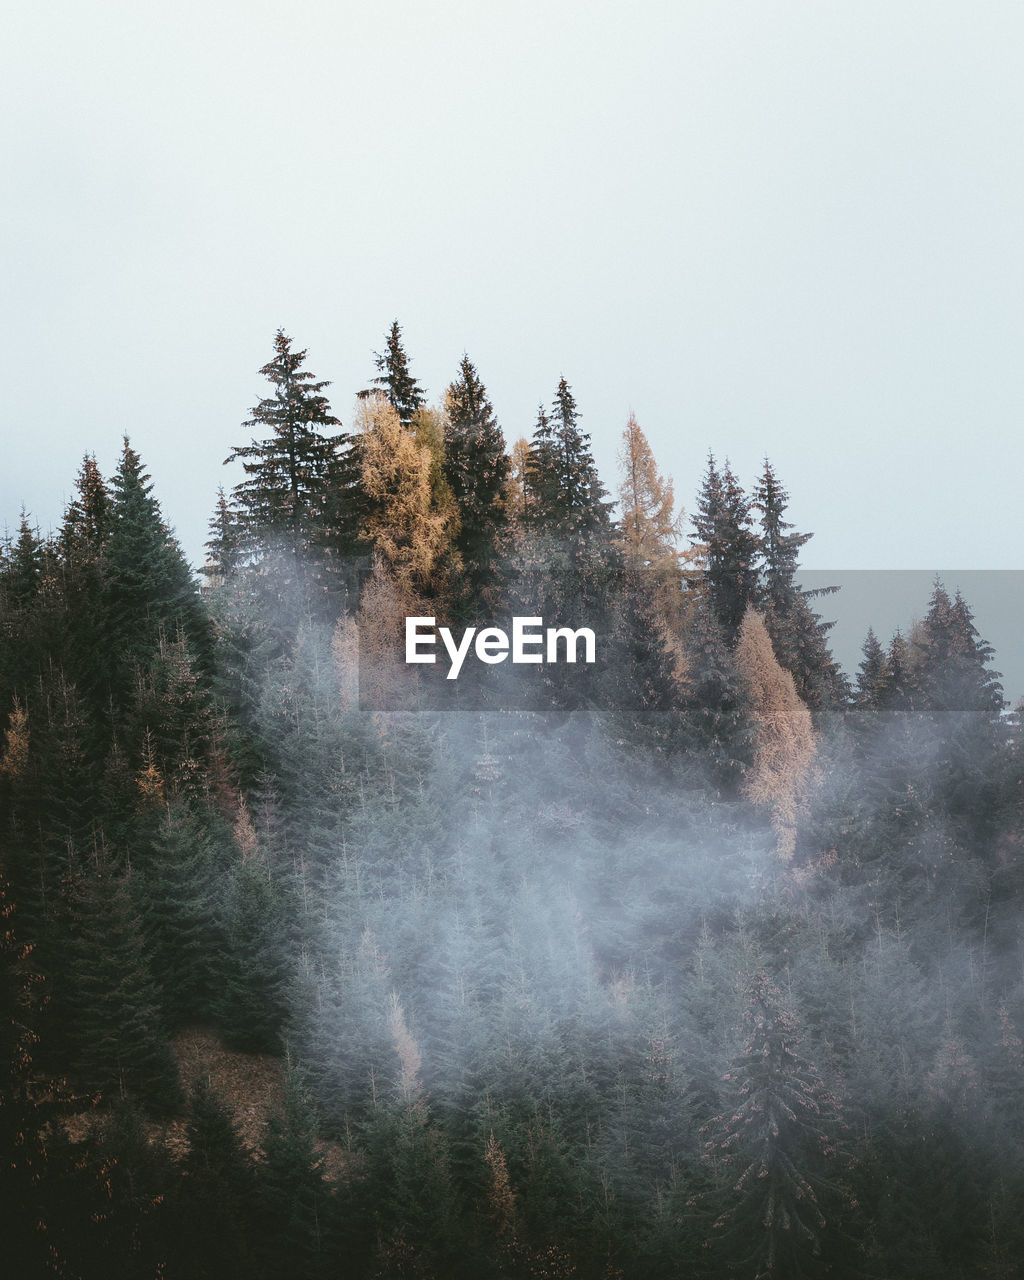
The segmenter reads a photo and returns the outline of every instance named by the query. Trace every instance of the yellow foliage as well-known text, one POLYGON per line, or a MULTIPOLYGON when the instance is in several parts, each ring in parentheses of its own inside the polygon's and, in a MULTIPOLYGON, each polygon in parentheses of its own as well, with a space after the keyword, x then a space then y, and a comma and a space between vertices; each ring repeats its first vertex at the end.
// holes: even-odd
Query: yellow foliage
POLYGON ((452 511, 437 509, 433 483, 434 459, 429 443, 418 441, 414 432, 403 426, 396 411, 383 395, 377 394, 360 401, 356 424, 362 435, 362 482, 373 508, 361 535, 371 542, 402 585, 425 584, 430 580, 435 564, 452 539, 452 511))
POLYGON ((5 734, 6 741, 3 755, 0 759, 0 774, 12 780, 16 779, 24 770, 28 760, 29 740, 28 713, 16 696, 9 717, 9 725, 5 734))
POLYGON ((797 693, 792 675, 781 667, 776 658, 763 618, 753 608, 748 608, 740 629, 735 658, 737 670, 746 687, 750 701, 756 736, 755 760, 745 780, 743 790, 748 799, 770 807, 778 839, 778 853, 785 859, 791 858, 795 845, 796 829, 816 751, 816 740, 810 712, 797 693))

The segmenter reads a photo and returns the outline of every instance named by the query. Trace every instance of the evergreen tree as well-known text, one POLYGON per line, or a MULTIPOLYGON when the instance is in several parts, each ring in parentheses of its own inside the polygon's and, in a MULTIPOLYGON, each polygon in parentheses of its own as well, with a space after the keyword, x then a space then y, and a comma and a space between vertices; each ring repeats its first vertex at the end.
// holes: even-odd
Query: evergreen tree
POLYGON ((731 1269, 748 1276, 792 1280, 829 1273, 850 1274, 854 1272, 843 1220, 853 1206, 837 1175, 846 1163, 839 1147, 844 1125, 837 1097, 828 1089, 814 1065, 799 1052, 799 1023, 777 986, 763 969, 750 974, 746 984, 745 1043, 724 1079, 727 1108, 704 1127, 706 1157, 717 1167, 721 1184, 720 1211, 713 1228, 713 1247, 731 1269))
POLYGON ((391 405, 396 411, 403 426, 409 427, 417 410, 424 406, 426 401, 422 388, 409 369, 409 360, 402 343, 400 327, 396 318, 387 334, 386 349, 383 353, 374 353, 378 375, 372 379, 372 389, 359 392, 362 399, 374 393, 374 389, 382 391, 391 405))
POLYGON ((532 443, 527 478, 531 498, 530 519, 542 532, 557 541, 584 546, 605 541, 611 534, 610 503, 606 501, 606 492, 600 481, 591 451, 589 435, 581 431, 575 397, 563 376, 559 382, 549 418, 541 408, 532 443))
POLYGON ((85 456, 76 481, 76 495, 68 505, 62 526, 60 537, 64 554, 67 559, 76 559, 86 554, 96 557, 103 551, 111 531, 112 521, 111 496, 93 455, 85 456))
POLYGON ((713 455, 709 454, 708 465, 693 521, 697 536, 697 545, 704 564, 703 583, 718 621, 729 643, 734 644, 746 608, 757 600, 759 540, 752 527, 751 506, 728 465, 720 471, 713 455))
POLYGON ((710 602, 697 607, 686 645, 687 672, 683 705, 686 717, 687 735, 693 748, 697 769, 708 770, 714 783, 728 794, 735 794, 753 760, 754 731, 749 696, 737 672, 734 659, 710 602))
POLYGON ((472 599, 479 599, 490 578, 496 543, 507 518, 504 503, 510 468, 503 435, 484 387, 472 362, 464 355, 460 365, 459 376, 447 390, 444 447, 444 475, 458 508, 459 530, 455 545, 461 555, 472 599))
POLYGON ((826 635, 834 623, 824 623, 808 603, 813 596, 831 593, 838 588, 820 588, 813 591, 803 591, 795 581, 798 551, 813 535, 789 532, 793 526, 784 519, 789 497, 777 479, 769 461, 765 459, 764 470, 754 495, 752 509, 760 512, 761 599, 765 620, 778 660, 792 674, 801 697, 813 710, 818 711, 840 700, 845 692, 844 682, 838 667, 828 650, 826 635))
POLYGON ((334 461, 348 443, 348 436, 328 434, 327 428, 340 426, 324 393, 330 382, 317 380, 304 366, 308 351, 292 351, 292 339, 279 329, 275 337, 275 356, 259 372, 274 386, 273 394, 260 400, 243 426, 252 429, 270 429, 270 436, 233 449, 224 463, 241 459, 247 479, 234 488, 232 498, 246 530, 254 541, 283 538, 295 556, 308 549, 324 516, 334 461))
POLYGON ((123 696, 127 689, 130 663, 144 665, 157 653, 161 637, 183 629, 193 653, 207 671, 211 660, 212 641, 209 620, 183 552, 163 520, 158 502, 152 495, 153 487, 140 459, 125 436, 121 461, 112 483, 112 526, 106 546, 107 618, 107 641, 116 656, 125 663, 118 682, 123 696))
POLYGON ((205 544, 208 554, 202 571, 211 585, 222 583, 236 572, 243 560, 244 535, 238 512, 228 500, 220 485, 214 514, 209 523, 210 538, 205 544))
POLYGON ((264 1220, 261 1227, 265 1235, 261 1273, 271 1280, 288 1280, 297 1275, 313 1280, 324 1261, 323 1223, 328 1202, 328 1194, 323 1175, 323 1159, 317 1150, 317 1124, 311 1101, 295 1068, 289 1062, 285 1079, 283 1114, 271 1114, 263 1144, 264 1160, 259 1179, 264 1220))
POLYGON ((873 629, 869 628, 862 650, 863 658, 860 664, 856 690, 856 706, 862 709, 877 709, 883 700, 888 677, 886 654, 877 638, 873 629))
POLYGON ((128 875, 118 871, 110 853, 100 844, 81 871, 75 905, 77 914, 73 976, 76 995, 75 1028, 78 1050, 75 1062, 84 1085, 111 1098, 132 1096, 156 1112, 173 1112, 181 1099, 177 1071, 164 1035, 157 993, 144 947, 142 924, 133 905, 128 875))

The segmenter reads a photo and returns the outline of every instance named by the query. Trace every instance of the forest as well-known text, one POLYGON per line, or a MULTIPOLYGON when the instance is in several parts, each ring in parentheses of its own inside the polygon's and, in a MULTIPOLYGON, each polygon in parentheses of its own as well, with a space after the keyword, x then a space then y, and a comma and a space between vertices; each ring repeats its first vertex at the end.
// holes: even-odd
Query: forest
POLYGON ((111 477, 87 454, 59 528, 44 535, 26 512, 0 552, 0 1190, 6 1275, 77 1280, 578 1277, 582 1280, 1017 1277, 1024 1246, 1024 741, 968 602, 936 579, 930 600, 907 601, 907 634, 867 635, 858 671, 844 673, 830 652, 826 594, 803 591, 789 495, 770 461, 747 487, 712 451, 685 516, 634 414, 622 431, 614 489, 601 482, 573 389, 563 376, 529 434, 510 442, 468 355, 433 405, 415 377, 396 321, 345 431, 304 352, 279 330, 229 460, 242 480, 216 497, 202 573, 195 575, 162 512, 148 469, 128 438, 111 477), (595 632, 595 663, 466 664, 459 675, 404 661, 406 617, 432 617, 456 634, 525 616, 595 632))

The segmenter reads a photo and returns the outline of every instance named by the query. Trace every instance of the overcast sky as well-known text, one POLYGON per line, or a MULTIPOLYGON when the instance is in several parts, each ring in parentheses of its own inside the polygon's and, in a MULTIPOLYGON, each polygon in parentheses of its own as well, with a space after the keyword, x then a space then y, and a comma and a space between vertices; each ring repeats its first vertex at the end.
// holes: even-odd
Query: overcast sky
POLYGON ((633 408, 685 506, 692 507, 709 447, 752 483, 767 452, 792 496, 791 518, 815 534, 804 563, 826 569, 1018 569, 1024 444, 1024 6, 1014 3, 724 0, 641 4, 400 0, 391 3, 55 1, 7 8, 0 60, 3 378, 0 525, 15 526, 23 502, 45 530, 56 522, 86 450, 110 473, 126 431, 151 470, 164 511, 193 560, 199 560, 217 485, 240 478, 222 463, 265 385, 258 376, 280 325, 304 348, 346 426, 392 318, 400 319, 415 375, 437 397, 467 350, 485 380, 509 441, 528 432, 563 372, 573 387, 609 488, 620 431, 633 408))

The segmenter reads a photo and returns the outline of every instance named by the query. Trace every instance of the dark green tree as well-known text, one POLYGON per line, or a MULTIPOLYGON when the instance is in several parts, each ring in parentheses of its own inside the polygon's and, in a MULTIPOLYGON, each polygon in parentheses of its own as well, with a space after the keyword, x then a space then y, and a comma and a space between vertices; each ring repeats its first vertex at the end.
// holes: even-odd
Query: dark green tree
POLYGON ((495 546, 507 519, 503 503, 510 467, 503 435, 484 387, 472 362, 464 355, 460 364, 459 377, 448 388, 444 448, 443 474, 458 507, 460 526, 455 545, 462 558, 472 599, 477 600, 490 579, 495 546))
POLYGON ((730 1269, 753 1277, 792 1280, 826 1274, 855 1273, 845 1221, 852 1209, 852 1196, 843 1189, 842 1174, 849 1162, 841 1150, 844 1127, 839 1102, 814 1065, 799 1052, 800 1034, 797 1018, 775 983, 763 969, 749 975, 746 986, 745 1041, 724 1079, 726 1109, 704 1126, 705 1154, 718 1173, 721 1189, 719 1212, 712 1229, 712 1246, 730 1269))
POLYGON ((611 533, 610 502, 606 500, 606 491, 599 478, 590 445, 590 436, 579 428, 580 415, 571 389, 563 375, 559 382, 549 418, 541 408, 531 445, 527 474, 527 480, 531 501, 528 511, 532 523, 547 536, 559 541, 584 545, 606 541, 611 533))
POLYGON ((761 533, 759 549, 761 565, 760 602, 776 656, 783 667, 792 673, 799 694, 813 711, 819 711, 840 700, 845 691, 843 678, 828 648, 826 637, 833 624, 823 621, 809 603, 813 596, 832 593, 836 588, 822 588, 805 592, 796 582, 799 550, 813 535, 791 532, 793 525, 784 519, 789 496, 778 480, 769 460, 765 459, 764 470, 754 493, 751 509, 760 512, 761 533))
POLYGON ((379 374, 371 380, 371 389, 359 393, 363 397, 371 394, 371 390, 383 391, 389 402, 397 412, 404 427, 410 427, 417 410, 425 405, 426 399, 420 383, 410 374, 409 361, 403 345, 400 327, 396 318, 387 334, 385 351, 373 353, 379 374))
POLYGON ((869 628, 862 650, 863 656, 858 672, 855 698, 857 707, 863 709, 877 709, 882 702, 888 679, 888 667, 885 652, 875 634, 873 628, 869 628))
POLYGON ((121 667, 117 683, 123 699, 130 685, 132 666, 144 666, 158 652, 162 636, 172 636, 182 627, 194 656, 206 670, 210 667, 212 644, 210 622, 185 556, 162 516, 160 507, 152 492, 153 486, 140 458, 125 436, 121 461, 112 482, 112 522, 105 553, 107 574, 106 621, 108 646, 121 667))
POLYGON ((760 553, 760 542, 752 526, 751 505, 728 465, 720 470, 713 455, 709 454, 708 464, 693 519, 696 532, 695 544, 701 548, 704 564, 703 580, 716 617, 729 644, 734 644, 746 608, 757 601, 759 590, 758 560, 760 553))
POLYGON ((293 351, 291 339, 280 329, 275 336, 275 356, 259 372, 273 385, 273 393, 259 401, 243 427, 270 431, 268 436, 232 450, 225 464, 241 458, 246 479, 233 488, 232 502, 251 541, 252 552, 261 541, 283 540, 291 553, 297 556, 309 548, 324 517, 334 462, 349 442, 345 434, 329 434, 328 428, 340 426, 324 393, 330 382, 317 380, 304 366, 307 350, 293 351))

